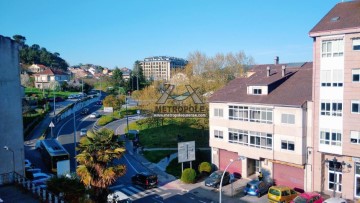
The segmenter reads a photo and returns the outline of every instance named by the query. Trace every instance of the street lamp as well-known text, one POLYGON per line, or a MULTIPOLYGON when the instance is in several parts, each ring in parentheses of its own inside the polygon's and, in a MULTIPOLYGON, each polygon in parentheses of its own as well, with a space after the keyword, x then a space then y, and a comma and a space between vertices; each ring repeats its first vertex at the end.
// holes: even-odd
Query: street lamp
POLYGON ((13 156, 13 172, 15 172, 15 154, 13 150, 7 146, 4 146, 4 149, 8 151, 11 151, 13 156))
POLYGON ((77 165, 76 158, 76 153, 77 155, 76 148, 77 141, 76 136, 76 126, 75 113, 76 109, 75 109, 77 102, 75 102, 73 107, 73 111, 72 114, 73 112, 74 127, 74 160, 75 172, 76 170, 77 165))
POLYGON ((351 168, 351 165, 344 162, 345 161, 339 162, 335 156, 332 160, 328 160, 327 157, 324 162, 326 166, 330 171, 332 168, 334 176, 333 191, 333 197, 335 197, 338 183, 337 180, 337 176, 336 172, 345 172, 342 170, 346 167, 345 166, 348 168, 351 168))
POLYGON ((129 125, 128 118, 127 105, 127 96, 125 97, 126 111, 126 115, 127 125, 127 129, 129 133, 129 125))
POLYGON ((243 156, 239 156, 238 158, 234 160, 232 159, 230 159, 230 163, 228 164, 224 170, 222 175, 221 178, 219 190, 219 203, 223 202, 222 201, 222 184, 225 173, 229 166, 236 161, 241 161, 246 159, 247 158, 243 156))

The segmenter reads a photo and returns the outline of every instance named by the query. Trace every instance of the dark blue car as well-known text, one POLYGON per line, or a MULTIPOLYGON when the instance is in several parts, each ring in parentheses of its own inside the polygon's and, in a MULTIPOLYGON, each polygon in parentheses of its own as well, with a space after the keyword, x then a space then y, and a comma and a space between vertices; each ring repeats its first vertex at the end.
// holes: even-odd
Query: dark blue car
POLYGON ((251 180, 253 181, 248 182, 246 186, 243 191, 245 195, 249 195, 254 196, 261 197, 262 195, 267 193, 269 188, 271 187, 271 184, 264 181, 255 180, 251 180))

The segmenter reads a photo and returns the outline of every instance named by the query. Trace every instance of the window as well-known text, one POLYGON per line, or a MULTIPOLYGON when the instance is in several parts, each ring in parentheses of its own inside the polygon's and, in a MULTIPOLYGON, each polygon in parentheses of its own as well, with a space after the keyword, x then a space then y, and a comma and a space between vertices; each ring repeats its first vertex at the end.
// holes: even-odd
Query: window
POLYGON ((360 69, 353 69, 352 72, 352 81, 355 82, 360 82, 360 69))
POLYGON ((356 197, 360 197, 360 163, 355 163, 355 195, 356 197))
POLYGON ((271 124, 273 121, 273 117, 272 119, 273 114, 273 110, 269 108, 259 108, 255 107, 239 106, 229 106, 229 118, 230 120, 234 120, 249 121, 249 117, 250 118, 250 122, 254 122, 265 123, 271 124))
POLYGON ((321 102, 321 109, 320 114, 323 115, 330 116, 330 109, 331 103, 327 102, 321 102))
POLYGON ((351 111, 352 113, 356 113, 359 114, 360 112, 360 107, 359 109, 360 103, 359 101, 351 101, 351 111))
POLYGON ((214 137, 216 138, 223 139, 223 131, 215 130, 214 131, 214 137))
POLYGON ((342 116, 342 103, 332 102, 323 101, 320 105, 320 115, 327 116, 342 116))
POLYGON ((229 142, 231 143, 235 143, 243 145, 247 145, 251 147, 255 147, 260 148, 272 150, 272 134, 250 131, 250 132, 245 130, 235 129, 230 128, 229 131, 229 142))
POLYGON ((342 116, 342 103, 332 103, 332 116, 342 116))
POLYGON ((321 70, 320 76, 321 86, 326 87, 332 86, 331 85, 331 71, 329 70, 321 70))
POLYGON ((342 176, 341 167, 342 167, 340 162, 336 162, 336 164, 332 161, 329 162, 328 179, 328 189, 330 190, 334 190, 335 188, 335 191, 340 192, 342 191, 342 176))
POLYGON ((215 108, 214 111, 214 116, 217 117, 223 117, 223 109, 215 108))
POLYGON ((358 131, 350 131, 350 139, 352 140, 350 140, 352 144, 360 144, 360 132, 358 131))
POLYGON ((248 121, 248 107, 244 106, 229 106, 229 119, 231 120, 235 120, 248 121))
POLYGON ((344 47, 343 40, 341 39, 337 40, 326 40, 322 42, 322 47, 321 49, 322 53, 322 57, 336 57, 343 56, 343 51, 344 47))
POLYGON ((322 144, 334 146, 341 146, 342 141, 342 135, 340 131, 338 130, 329 130, 323 129, 321 130, 320 131, 320 144, 322 144))
POLYGON ((335 87, 342 87, 343 85, 343 70, 333 70, 332 75, 333 76, 332 79, 332 86, 335 87))
POLYGON ((281 122, 284 123, 291 124, 295 124, 295 115, 291 114, 282 114, 281 117, 281 122))
POLYGON ((295 149, 295 145, 293 141, 282 140, 281 143, 281 149, 292 151, 296 150, 295 149))
POLYGON ((258 88, 254 88, 253 90, 253 94, 257 95, 262 94, 262 90, 258 88))
POLYGON ((355 38, 352 40, 353 44, 353 50, 360 50, 360 38, 355 38))

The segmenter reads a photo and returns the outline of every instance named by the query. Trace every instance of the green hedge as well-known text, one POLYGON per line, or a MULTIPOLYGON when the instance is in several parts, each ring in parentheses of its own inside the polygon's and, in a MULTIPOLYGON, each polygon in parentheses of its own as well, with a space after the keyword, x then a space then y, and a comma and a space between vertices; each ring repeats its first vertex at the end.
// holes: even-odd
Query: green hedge
POLYGON ((196 172, 195 170, 191 168, 188 168, 184 170, 181 176, 181 181, 185 183, 194 183, 196 178, 196 172))
POLYGON ((203 172, 210 173, 212 169, 212 168, 210 163, 208 162, 203 162, 199 165, 198 169, 199 173, 205 173, 203 172))
POLYGON ((106 116, 103 116, 98 120, 97 125, 102 126, 103 126, 113 121, 114 119, 113 117, 105 115, 106 116))

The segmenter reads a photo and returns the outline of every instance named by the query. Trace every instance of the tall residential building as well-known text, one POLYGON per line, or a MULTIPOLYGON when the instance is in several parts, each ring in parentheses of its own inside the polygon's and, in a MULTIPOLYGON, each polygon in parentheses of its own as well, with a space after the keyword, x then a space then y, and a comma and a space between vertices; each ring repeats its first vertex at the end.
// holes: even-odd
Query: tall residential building
POLYGON ((180 58, 163 56, 156 56, 154 57, 150 57, 146 58, 138 64, 142 65, 141 66, 146 80, 158 80, 169 81, 172 76, 173 72, 177 70, 178 69, 184 69, 188 62, 185 60, 180 58))
POLYGON ((348 199, 360 199, 360 78, 360 1, 349 1, 339 3, 332 8, 309 33, 313 40, 313 55, 314 67, 313 74, 314 124, 313 133, 314 151, 313 155, 314 159, 313 190, 323 192, 333 196, 334 188, 337 196, 341 196, 348 199))
POLYGON ((265 178, 272 178, 277 185, 286 185, 301 190, 310 191, 312 173, 310 164, 312 160, 308 156, 309 150, 307 146, 311 145, 312 121, 312 67, 312 63, 276 64, 258 65, 249 70, 246 77, 236 78, 223 88, 212 95, 209 101, 209 120, 211 153, 212 161, 219 169, 224 170, 230 164, 228 170, 233 173, 239 173, 244 177, 252 177, 261 170, 265 178), (234 161, 241 157, 241 161, 234 161))
POLYGON ((9 173, 15 171, 20 174, 24 174, 24 144, 23 131, 22 108, 22 102, 23 92, 20 81, 19 45, 14 41, 7 37, 0 36, 0 68, 1 72, 0 77, 0 92, 2 93, 2 97, 0 100, 0 113, 1 117, 0 128, 1 135, 0 136, 0 174, 9 173))

